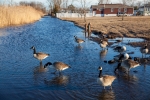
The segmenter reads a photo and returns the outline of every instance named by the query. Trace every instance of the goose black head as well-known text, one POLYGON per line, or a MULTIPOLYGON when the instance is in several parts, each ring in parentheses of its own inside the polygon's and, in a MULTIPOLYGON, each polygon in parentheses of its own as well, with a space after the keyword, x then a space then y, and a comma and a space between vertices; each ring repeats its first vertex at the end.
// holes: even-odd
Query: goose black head
POLYGON ((53 65, 51 64, 53 63, 49 62, 45 64, 44 67, 45 68, 49 65, 53 65))
POLYGON ((33 46, 29 49, 35 49, 35 47, 33 46))
POLYGON ((74 38, 77 38, 77 36, 74 36, 74 38))
POLYGON ((102 70, 102 68, 103 67, 99 66, 98 70, 102 70))

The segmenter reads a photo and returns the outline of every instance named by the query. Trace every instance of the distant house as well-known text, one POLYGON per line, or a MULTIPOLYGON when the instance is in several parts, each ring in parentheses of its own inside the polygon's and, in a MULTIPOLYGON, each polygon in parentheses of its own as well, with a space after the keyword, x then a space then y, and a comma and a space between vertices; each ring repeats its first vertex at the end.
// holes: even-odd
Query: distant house
POLYGON ((144 6, 139 7, 138 12, 140 12, 140 14, 146 16, 150 16, 150 1, 149 3, 144 5, 144 6), (145 10, 144 11, 144 9, 145 9, 145 10))
POLYGON ((97 5, 91 5, 91 9, 90 7, 92 14, 93 12, 93 16, 102 16, 100 17, 109 16, 118 16, 116 15, 120 12, 125 12, 128 16, 132 16, 134 12, 134 7, 126 6, 128 5, 118 4, 99 4, 97 5))

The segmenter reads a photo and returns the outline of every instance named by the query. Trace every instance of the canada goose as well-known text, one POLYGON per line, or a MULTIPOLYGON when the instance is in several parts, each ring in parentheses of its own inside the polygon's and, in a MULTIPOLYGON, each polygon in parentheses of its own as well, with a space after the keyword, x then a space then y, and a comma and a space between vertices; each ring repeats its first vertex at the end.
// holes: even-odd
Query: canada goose
POLYGON ((121 54, 119 58, 119 62, 120 60, 123 61, 129 59, 130 59, 132 58, 128 55, 130 54, 125 53, 123 54, 121 54))
POLYGON ((147 54, 149 50, 148 49, 147 44, 145 44, 145 46, 140 48, 140 50, 142 54, 142 59, 143 57, 143 55, 144 53, 146 58, 146 54, 147 54))
POLYGON ((99 67, 100 72, 99 73, 99 77, 98 75, 97 81, 100 85, 104 86, 104 90, 105 88, 105 86, 110 86, 110 89, 112 89, 112 82, 117 78, 115 76, 107 75, 102 75, 102 67, 99 67))
POLYGON ((102 39, 103 41, 107 41, 108 43, 108 38, 105 37, 105 35, 102 35, 102 39))
POLYGON ((45 68, 49 65, 53 65, 53 67, 56 71, 55 70, 54 75, 58 70, 60 75, 62 73, 60 72, 68 68, 72 68, 70 66, 62 62, 54 62, 53 64, 50 62, 49 62, 45 64, 44 67, 45 68))
POLYGON ((126 51, 126 47, 124 46, 118 46, 113 49, 117 51, 120 53, 120 54, 126 51))
POLYGON ((117 38, 116 43, 120 44, 119 43, 123 41, 123 36, 122 39, 118 39, 117 38))
POLYGON ((48 54, 41 52, 36 52, 36 50, 34 46, 33 46, 29 49, 33 49, 33 54, 34 58, 38 59, 39 61, 40 59, 40 63, 41 63, 43 59, 47 58, 47 57, 51 55, 49 54, 48 54))
POLYGON ((100 53, 100 58, 102 58, 103 59, 106 55, 108 51, 108 49, 103 49, 105 50, 101 50, 100 53))
POLYGON ((121 66, 127 69, 128 71, 129 72, 131 68, 134 68, 140 66, 139 62, 129 59, 125 60, 122 62, 118 64, 117 68, 115 68, 115 73, 118 68, 119 70, 120 65, 121 66))
POLYGON ((78 36, 74 36, 75 40, 75 43, 76 41, 79 45, 80 44, 84 42, 86 41, 83 40, 76 37, 78 36))
POLYGON ((100 40, 100 47, 102 48, 106 48, 108 46, 108 42, 103 40, 100 40))

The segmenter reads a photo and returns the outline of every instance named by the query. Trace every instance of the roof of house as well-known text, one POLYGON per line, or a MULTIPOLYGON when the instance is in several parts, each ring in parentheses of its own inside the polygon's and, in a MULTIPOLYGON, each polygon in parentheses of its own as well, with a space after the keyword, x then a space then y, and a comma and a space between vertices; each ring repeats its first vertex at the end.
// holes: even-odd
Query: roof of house
POLYGON ((144 8, 145 7, 150 8, 150 3, 146 4, 143 6, 138 7, 140 8, 144 8))
POLYGON ((133 7, 121 4, 100 4, 96 5, 91 5, 91 8, 97 8, 95 9, 100 8, 105 8, 103 7, 108 8, 133 8, 133 7))

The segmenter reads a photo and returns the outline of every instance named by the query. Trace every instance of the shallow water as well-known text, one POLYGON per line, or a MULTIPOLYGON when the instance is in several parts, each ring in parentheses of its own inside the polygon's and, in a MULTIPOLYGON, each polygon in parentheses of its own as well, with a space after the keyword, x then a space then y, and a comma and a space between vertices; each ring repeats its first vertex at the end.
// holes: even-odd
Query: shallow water
MULTIPOLYGON (((116 80, 112 84, 113 89, 111 91, 108 86, 104 91, 103 87, 97 84, 98 73, 99 75, 98 67, 101 66, 103 67, 103 74, 115 75, 113 70, 117 67, 117 63, 112 64, 108 64, 103 62, 105 60, 110 60, 119 53, 113 51, 112 47, 118 44, 115 44, 108 48, 108 50, 103 53, 99 45, 95 42, 91 41, 87 38, 84 38, 84 34, 82 33, 82 29, 76 27, 73 23, 49 17, 46 17, 35 23, 22 26, 0 29, 2 34, 7 33, 7 36, 3 35, 0 39, 0 96, 1 100, 29 100, 34 99, 39 100, 43 99, 58 100, 73 100, 71 99, 80 100, 130 100, 149 100, 150 98, 149 94, 150 82, 150 69, 149 65, 142 65, 134 69, 131 69, 129 74, 125 74, 123 73, 118 75, 116 80), (60 61, 64 62, 70 65, 72 68, 64 70, 61 77, 57 76, 59 75, 50 74, 55 71, 49 67, 47 69, 43 69, 43 65, 49 61, 51 62, 60 61), (49 53, 51 56, 43 60, 42 66, 37 59, 33 58, 33 51, 29 48, 34 45, 36 48, 37 52, 42 52, 49 53), (74 39, 74 35, 85 40, 85 43, 83 43, 79 46, 75 43, 74 39), (136 73, 132 72, 136 69, 136 73)), ((127 52, 134 52, 134 54, 130 54, 130 56, 135 57, 140 57, 143 55, 139 52, 139 48, 134 48, 128 45, 128 40, 133 41, 143 41, 140 39, 135 39, 125 38, 122 44, 127 46, 127 52)), ((111 43, 115 40, 110 40, 111 43)))

